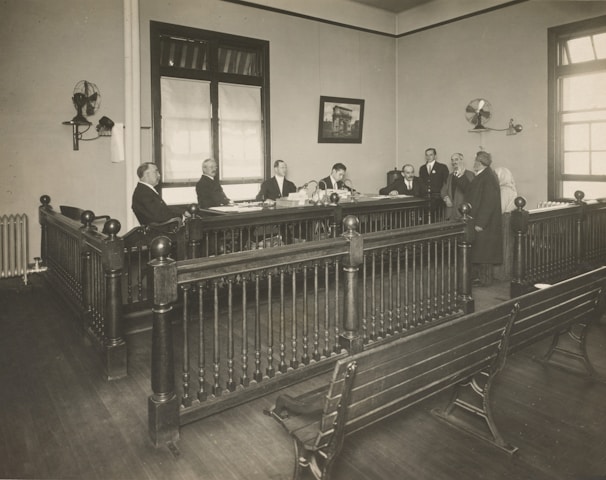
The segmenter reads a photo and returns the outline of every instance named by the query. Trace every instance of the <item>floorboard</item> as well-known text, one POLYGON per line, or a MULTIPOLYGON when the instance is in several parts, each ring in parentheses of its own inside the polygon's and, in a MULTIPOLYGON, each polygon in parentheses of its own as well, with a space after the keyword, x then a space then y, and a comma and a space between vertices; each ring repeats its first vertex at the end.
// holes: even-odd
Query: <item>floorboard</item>
MULTIPOLYGON (((130 377, 106 383, 96 352, 69 311, 51 293, 36 275, 30 287, 20 287, 17 280, 0 280, 0 377, 2 385, 0 416, 0 478, 122 480, 281 480, 291 478, 294 459, 292 443, 280 426, 261 412, 272 405, 277 393, 183 427, 176 451, 151 446, 147 431, 147 397, 149 393, 150 331, 128 336, 130 377)), ((415 480, 512 480, 589 480, 606 479, 606 417, 604 413, 606 383, 592 382, 580 375, 537 362, 548 342, 541 342, 512 355, 494 387, 494 413, 503 436, 520 450, 512 457, 477 439, 444 425, 430 414, 432 408, 444 405, 448 392, 348 437, 335 469, 334 480, 410 479, 415 480)), ((606 321, 591 328, 588 351, 599 373, 606 376, 606 321)), ((473 291, 477 310, 508 298, 509 284, 503 283, 473 291)), ((293 395, 327 381, 327 374, 288 389, 293 395)))

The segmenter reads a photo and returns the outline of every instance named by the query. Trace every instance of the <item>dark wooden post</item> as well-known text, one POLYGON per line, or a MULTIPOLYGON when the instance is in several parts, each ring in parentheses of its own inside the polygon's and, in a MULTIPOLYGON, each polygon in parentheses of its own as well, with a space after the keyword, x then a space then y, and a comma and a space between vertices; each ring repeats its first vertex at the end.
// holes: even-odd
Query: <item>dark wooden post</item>
POLYGON ((185 224, 183 230, 186 236, 186 240, 185 244, 187 245, 186 256, 184 258, 188 259, 199 258, 201 255, 200 249, 202 234, 202 230, 199 218, 196 217, 198 210, 198 204, 190 204, 186 211, 191 215, 185 220, 185 224))
POLYGON ((93 279, 92 258, 92 254, 91 250, 87 245, 84 237, 81 232, 90 230, 95 216, 92 211, 89 210, 82 212, 80 220, 83 225, 80 230, 79 245, 78 244, 80 258, 81 272, 81 287, 82 291, 80 300, 81 304, 81 320, 83 329, 90 332, 95 338, 102 339, 102 333, 94 321, 92 313, 94 292, 94 289, 100 287, 97 282, 93 279))
POLYGON ((105 316, 103 342, 105 376, 109 380, 125 377, 127 373, 127 347, 123 335, 124 329, 122 311, 123 306, 122 297, 122 277, 124 265, 124 240, 116 236, 120 230, 121 226, 118 220, 110 219, 104 224, 104 232, 109 236, 106 240, 102 254, 102 262, 104 273, 105 287, 105 316))
POLYGON ((529 217, 529 213, 524 208, 526 204, 526 200, 522 197, 517 197, 514 202, 517 208, 511 214, 511 226, 514 236, 512 276, 512 280, 510 286, 510 297, 513 298, 521 295, 527 291, 528 289, 524 279, 526 274, 526 251, 529 217))
POLYGON ((343 221, 343 227, 345 231, 342 236, 349 242, 349 253, 344 260, 343 264, 344 278, 344 301, 342 331, 339 343, 341 347, 347 349, 350 354, 356 353, 363 350, 363 340, 360 334, 359 329, 358 292, 358 278, 359 266, 363 261, 363 238, 357 230, 359 226, 359 219, 352 215, 347 215, 343 221))
POLYGON ((577 204, 580 208, 579 214, 576 220, 575 239, 575 253, 577 268, 579 273, 584 271, 589 270, 585 256, 585 247, 584 243, 586 224, 586 204, 583 200, 585 195, 583 191, 575 191, 574 196, 577 204))
POLYGON ((48 235, 46 221, 46 217, 40 213, 44 210, 52 210, 52 207, 50 205, 51 199, 49 195, 43 195, 39 198, 42 205, 39 208, 39 222, 41 226, 41 258, 44 263, 48 260, 47 256, 48 250, 48 235))
POLYGON ((463 238, 458 244, 458 269, 457 273, 459 290, 458 301, 460 308, 466 313, 472 313, 475 309, 475 303, 471 293, 471 249, 475 234, 473 218, 468 215, 471 210, 470 204, 464 204, 459 208, 462 215, 462 220, 465 224, 465 232, 463 238))
POLYGON ((148 397, 148 425, 150 437, 154 446, 158 447, 179 440, 179 403, 175 392, 174 359, 171 319, 172 304, 177 300, 177 273, 176 262, 168 256, 172 246, 169 237, 162 236, 154 239, 151 245, 151 252, 154 259, 149 262, 153 280, 153 320, 152 343, 151 376, 152 395, 148 397))

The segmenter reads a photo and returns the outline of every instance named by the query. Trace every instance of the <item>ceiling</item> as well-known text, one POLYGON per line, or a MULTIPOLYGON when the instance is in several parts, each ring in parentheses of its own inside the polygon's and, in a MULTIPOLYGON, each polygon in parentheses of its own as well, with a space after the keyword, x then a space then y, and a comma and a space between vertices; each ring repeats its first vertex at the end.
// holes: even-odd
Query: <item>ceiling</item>
POLYGON ((392 12, 397 13, 413 8, 420 5, 429 3, 434 0, 348 0, 350 1, 361 4, 392 12))

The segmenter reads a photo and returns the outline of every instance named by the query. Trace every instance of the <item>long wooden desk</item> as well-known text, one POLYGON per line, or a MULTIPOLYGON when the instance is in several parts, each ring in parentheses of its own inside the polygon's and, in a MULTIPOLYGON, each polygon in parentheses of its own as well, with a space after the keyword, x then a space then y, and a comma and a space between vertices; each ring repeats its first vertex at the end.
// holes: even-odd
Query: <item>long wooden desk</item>
POLYGON ((342 220, 348 215, 355 215, 360 221, 359 232, 364 233, 394 229, 431 223, 436 221, 430 217, 428 199, 412 197, 390 197, 375 195, 359 195, 343 199, 336 204, 299 205, 288 200, 277 201, 275 206, 263 206, 258 203, 238 204, 213 210, 216 215, 195 217, 188 220, 185 227, 185 238, 189 244, 187 258, 193 258, 276 246, 337 236, 342 233, 342 220))

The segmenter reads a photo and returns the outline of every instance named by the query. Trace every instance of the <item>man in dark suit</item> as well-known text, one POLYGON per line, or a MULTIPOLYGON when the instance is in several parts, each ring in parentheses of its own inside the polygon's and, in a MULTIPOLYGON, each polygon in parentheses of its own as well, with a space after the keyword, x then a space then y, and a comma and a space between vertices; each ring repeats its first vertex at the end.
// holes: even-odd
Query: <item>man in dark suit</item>
POLYGON ((202 166, 203 173, 196 186, 196 190, 199 207, 203 209, 224 205, 232 203, 230 199, 225 194, 222 187, 219 182, 215 177, 217 172, 217 164, 214 159, 208 158, 203 161, 202 166))
POLYGON ((181 220, 181 214, 167 205, 157 192, 155 188, 158 184, 160 179, 160 174, 156 165, 150 162, 147 162, 140 165, 137 169, 137 174, 140 179, 133 193, 132 200, 132 209, 141 225, 147 225, 151 223, 162 223, 172 219, 181 220))
POLYGON ((422 192, 422 186, 419 178, 414 176, 414 166, 407 164, 402 167, 403 175, 398 178, 388 186, 380 189, 379 193, 382 195, 391 195, 393 196, 402 194, 404 195, 421 196, 422 192))
POLYGON ((460 184, 465 192, 465 201, 471 205, 471 216, 474 220, 475 226, 475 236, 471 251, 471 257, 473 281, 474 286, 491 285, 493 277, 493 265, 503 263, 501 204, 500 187, 496 175, 490 166, 492 162, 491 155, 485 151, 479 151, 476 155, 474 166, 475 176, 471 182, 462 174, 455 178, 456 182, 460 184))
POLYGON ((430 198, 441 201, 441 189, 446 182, 449 174, 449 170, 447 166, 437 161, 437 153, 435 148, 428 148, 425 152, 425 164, 420 167, 419 172, 419 177, 421 181, 424 194, 430 198))
POLYGON ((457 182, 457 178, 464 176, 470 183, 475 176, 474 172, 465 168, 464 154, 458 153, 454 153, 451 157, 451 163, 453 170, 449 175, 446 182, 442 188, 441 196, 446 205, 445 214, 445 219, 460 219, 462 215, 458 209, 465 202, 465 192, 462 188, 466 188, 462 181, 457 182))
POLYGON ((282 160, 276 160, 274 163, 274 168, 275 176, 263 182, 257 195, 256 200, 260 201, 271 200, 275 200, 279 198, 286 197, 291 193, 295 193, 297 190, 294 183, 286 179, 287 167, 286 163, 282 160))
POLYGON ((439 221, 444 213, 445 203, 441 195, 442 188, 446 182, 449 175, 449 168, 444 164, 437 162, 437 153, 435 148, 429 148, 425 150, 425 164, 420 167, 419 172, 419 177, 421 181, 423 191, 422 194, 430 200, 430 222, 439 221))
POLYGON ((332 168, 331 173, 329 176, 322 179, 318 182, 319 189, 324 190, 341 190, 343 189, 351 191, 353 190, 343 182, 344 178, 346 173, 346 166, 342 163, 335 163, 332 168))

